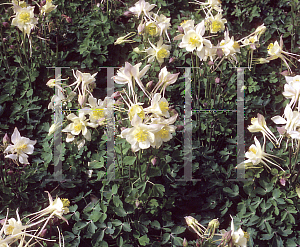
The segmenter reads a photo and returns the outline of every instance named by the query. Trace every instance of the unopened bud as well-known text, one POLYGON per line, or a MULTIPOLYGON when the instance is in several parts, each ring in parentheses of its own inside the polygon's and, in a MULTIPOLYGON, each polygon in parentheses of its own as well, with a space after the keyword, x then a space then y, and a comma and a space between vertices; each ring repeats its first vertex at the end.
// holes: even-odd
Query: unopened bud
POLYGON ((136 53, 139 54, 141 54, 141 52, 139 48, 140 47, 136 47, 132 50, 136 53))
POLYGON ((67 23, 72 23, 72 18, 68 17, 66 19, 67 23))
POLYGON ((180 131, 184 129, 184 126, 182 125, 177 125, 176 128, 179 132, 180 131))
POLYGON ((141 23, 140 25, 139 23, 138 30, 138 34, 141 34, 143 31, 145 27, 145 25, 141 23))
POLYGON ((223 53, 222 49, 218 48, 216 53, 220 59, 223 55, 223 53))
POLYGON ((209 66, 214 65, 214 62, 213 61, 209 61, 208 64, 209 66))
POLYGON ((14 49, 14 45, 10 45, 9 47, 10 49, 14 49))
POLYGON ((7 22, 2 22, 2 25, 6 28, 10 27, 9 26, 9 23, 7 22))
POLYGON ((149 81, 146 85, 147 90, 148 89, 151 89, 153 86, 153 81, 149 81))
POLYGON ((205 103, 207 102, 203 103, 203 107, 207 107, 207 103, 205 103))
POLYGON ((139 200, 137 199, 136 198, 135 205, 137 208, 140 204, 139 200))
POLYGON ((286 179, 285 178, 281 178, 280 180, 280 184, 283 186, 287 185, 286 184, 286 179))
POLYGON ((7 42, 7 38, 4 38, 2 39, 4 43, 7 42))
POLYGON ((220 224, 221 223, 217 220, 219 219, 214 219, 210 221, 208 225, 208 228, 214 227, 212 228, 218 228, 220 224))
POLYGON ((155 157, 151 159, 151 162, 153 166, 155 166, 157 162, 157 158, 155 157))
POLYGON ((288 76, 289 75, 289 71, 287 70, 283 71, 280 73, 280 74, 284 76, 288 76))
POLYGON ((9 143, 10 143, 10 138, 9 138, 7 133, 6 133, 3 138, 3 144, 5 145, 9 143))
POLYGON ((6 173, 9 175, 11 175, 15 172, 11 170, 10 170, 6 173))
POLYGON ((169 63, 172 63, 176 60, 175 57, 171 57, 169 60, 169 63))
POLYGON ((122 14, 127 17, 132 17, 133 15, 134 14, 130 11, 126 11, 122 14))
POLYGON ((114 92, 111 96, 111 98, 117 99, 120 98, 121 93, 118 91, 114 92))
POLYGON ((216 79, 215 77, 215 82, 216 84, 220 83, 220 78, 218 76, 216 79))
POLYGON ((84 105, 86 101, 86 97, 83 95, 79 95, 78 98, 78 104, 79 102, 80 106, 83 106, 84 105))
POLYGON ((40 2, 40 6, 44 6, 46 4, 46 0, 43 0, 40 2))
POLYGON ((48 87, 53 88, 55 85, 55 79, 50 79, 46 84, 48 87))
POLYGON ((183 243, 183 247, 187 247, 188 245, 187 239, 185 238, 184 237, 183 243))
POLYGON ((40 234, 40 235, 38 236, 43 237, 46 235, 47 231, 47 229, 43 229, 40 234))
POLYGON ((182 26, 178 26, 178 31, 183 34, 184 32, 184 30, 182 26))

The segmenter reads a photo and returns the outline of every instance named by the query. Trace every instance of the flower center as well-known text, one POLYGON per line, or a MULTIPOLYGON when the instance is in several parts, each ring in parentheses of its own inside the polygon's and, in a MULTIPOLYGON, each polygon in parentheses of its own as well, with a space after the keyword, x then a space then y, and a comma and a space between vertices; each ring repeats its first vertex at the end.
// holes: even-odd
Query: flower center
POLYGON ((239 42, 234 42, 233 46, 231 46, 235 49, 239 49, 240 47, 238 43, 239 42))
POLYGON ((189 39, 189 43, 195 46, 197 46, 199 43, 199 39, 198 41, 197 37, 190 37, 189 39))
POLYGON ((61 200, 63 204, 63 207, 69 207, 70 205, 70 201, 68 199, 64 198, 61 199, 61 200))
POLYGON ((257 152, 256 148, 252 147, 251 148, 250 146, 249 151, 255 154, 257 153, 257 152))
POLYGON ((153 36, 157 34, 157 26, 153 23, 151 23, 146 26, 146 31, 149 35, 153 36))
POLYGON ((161 110, 163 113, 169 110, 168 103, 168 102, 161 101, 159 104, 159 106, 161 110))
POLYGON ((138 142, 142 142, 146 141, 146 140, 148 136, 148 134, 146 130, 143 130, 140 128, 139 127, 134 135, 134 137, 138 142))
POLYGON ((80 122, 74 126, 74 130, 77 132, 79 132, 82 128, 82 124, 80 122))
POLYGON ((271 42, 267 48, 269 50, 271 50, 273 48, 274 44, 272 43, 271 42))
POLYGON ((30 21, 30 14, 26 12, 22 12, 24 13, 20 13, 19 17, 22 22, 25 23, 30 21))
POLYGON ((161 138, 164 139, 168 137, 169 135, 169 131, 165 128, 167 127, 163 127, 158 133, 161 138))
POLYGON ((104 110, 102 109, 93 109, 92 116, 96 119, 104 118, 104 110))
POLYGON ((157 53, 157 57, 160 58, 166 58, 168 55, 168 51, 165 49, 164 48, 160 49, 157 53))
POLYGON ((220 22, 216 20, 214 21, 213 21, 211 25, 212 25, 212 32, 217 32, 221 30, 222 28, 222 26, 220 22))
POLYGON ((129 116, 129 118, 130 122, 133 118, 136 113, 142 120, 145 118, 145 114, 142 107, 139 105, 133 105, 130 109, 128 114, 129 116))
POLYGON ((10 225, 6 227, 6 233, 9 235, 11 235, 15 227, 11 225, 10 225))

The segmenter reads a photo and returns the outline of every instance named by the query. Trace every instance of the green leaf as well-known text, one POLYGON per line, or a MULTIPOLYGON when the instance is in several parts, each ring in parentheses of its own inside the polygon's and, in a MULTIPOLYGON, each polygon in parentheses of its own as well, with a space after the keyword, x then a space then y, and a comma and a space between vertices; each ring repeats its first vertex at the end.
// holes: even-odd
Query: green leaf
POLYGON ((158 230, 161 229, 160 223, 156 220, 153 221, 149 224, 154 228, 158 230))
POLYGON ((174 226, 176 227, 172 228, 171 233, 174 234, 179 234, 183 233, 186 229, 185 227, 178 226, 174 226))
POLYGON ((129 232, 133 231, 132 230, 129 223, 125 222, 122 224, 122 226, 124 230, 124 231, 129 232))
POLYGON ((125 158, 124 156, 123 163, 126 165, 133 165, 136 159, 136 157, 134 156, 126 156, 125 158))
POLYGON ((117 194, 118 188, 117 184, 114 184, 112 187, 112 194, 115 194, 113 195, 117 194))
POLYGON ((99 211, 93 210, 89 217, 89 219, 93 221, 93 222, 97 222, 103 214, 103 213, 99 211))
POLYGON ((141 236, 138 240, 140 245, 145 246, 150 243, 150 239, 146 236, 148 235, 145 235, 141 236))
POLYGON ((114 207, 114 211, 118 216, 123 217, 127 216, 127 214, 125 210, 123 209, 125 208, 118 207, 114 207))

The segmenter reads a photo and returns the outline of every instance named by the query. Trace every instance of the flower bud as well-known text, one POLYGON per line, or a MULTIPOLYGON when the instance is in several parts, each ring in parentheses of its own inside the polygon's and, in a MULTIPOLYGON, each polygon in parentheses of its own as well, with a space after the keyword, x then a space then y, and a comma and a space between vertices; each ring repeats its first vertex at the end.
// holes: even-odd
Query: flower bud
POLYGON ((9 175, 11 175, 15 172, 11 170, 10 170, 6 173, 9 175))
POLYGON ((68 17, 66 19, 67 23, 72 23, 72 18, 68 17))
POLYGON ((133 15, 134 14, 130 11, 126 11, 122 14, 127 17, 132 17, 133 15))
POLYGON ((118 91, 114 92, 111 96, 111 98, 118 99, 120 97, 121 93, 118 91))
POLYGON ((172 63, 176 60, 175 57, 171 57, 169 60, 169 63, 172 63))
POLYGON ((5 145, 9 143, 10 143, 10 138, 9 138, 7 133, 6 133, 3 138, 3 144, 5 145))
POLYGON ((203 107, 207 107, 207 103, 205 103, 207 102, 203 103, 203 107))
POLYGON ((178 31, 183 34, 184 32, 184 30, 182 26, 178 26, 178 31))
POLYGON ((214 62, 213 61, 209 61, 208 64, 209 66, 214 65, 214 62))
POLYGON ((10 27, 9 26, 9 23, 7 22, 2 22, 2 25, 6 28, 10 27))
POLYGON ((46 84, 48 87, 53 88, 55 85, 55 79, 50 79, 46 84))
POLYGON ((4 43, 7 42, 7 38, 4 38, 2 39, 4 43))
POLYGON ((141 23, 140 25, 139 23, 138 30, 138 34, 141 34, 143 31, 145 27, 145 25, 141 23))
POLYGON ((153 166, 155 166, 157 162, 157 158, 155 157, 151 159, 151 162, 153 166))
POLYGON ((153 81, 149 81, 146 85, 147 90, 148 89, 152 89, 153 85, 153 81))
POLYGON ((222 49, 218 48, 216 53, 219 58, 221 58, 223 56, 223 52, 222 49))
POLYGON ((285 178, 281 178, 280 180, 280 184, 283 186, 287 185, 286 184, 286 179, 285 178))
POLYGON ((39 237, 44 237, 47 233, 47 229, 43 229, 40 234, 39 237))
POLYGON ((40 2, 40 6, 44 6, 46 4, 46 0, 43 0, 40 2))
POLYGON ((280 73, 280 74, 284 76, 288 76, 289 75, 289 71, 287 70, 283 71, 280 73))
POLYGON ((218 78, 215 78, 215 82, 216 84, 220 83, 220 78, 216 77, 218 78))
POLYGON ((183 247, 187 247, 188 245, 187 239, 185 238, 184 237, 183 243, 183 247))
POLYGON ((135 205, 137 208, 140 204, 139 200, 137 199, 136 198, 135 205))
POLYGON ((86 97, 83 95, 79 95, 78 98, 78 104, 79 102, 80 106, 83 106, 84 105, 86 101, 86 97))
POLYGON ((10 49, 14 49, 14 45, 10 45, 9 47, 10 49))
POLYGON ((180 131, 184 129, 184 126, 182 125, 177 125, 176 128, 179 132, 180 131))
POLYGON ((141 52, 139 48, 140 47, 136 47, 132 50, 136 53, 139 54, 141 54, 141 52))

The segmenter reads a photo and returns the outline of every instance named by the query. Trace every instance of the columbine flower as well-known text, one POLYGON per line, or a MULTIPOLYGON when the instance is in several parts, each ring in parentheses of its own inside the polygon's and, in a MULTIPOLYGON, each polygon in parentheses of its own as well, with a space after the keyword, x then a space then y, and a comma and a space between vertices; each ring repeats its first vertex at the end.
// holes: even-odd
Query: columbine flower
POLYGON ((144 31, 151 36, 155 36, 159 34, 159 29, 155 21, 148 21, 145 23, 145 27, 143 31, 144 31))
POLYGON ((150 11, 157 5, 153 4, 150 4, 144 0, 138 0, 140 1, 136 2, 134 7, 129 8, 129 12, 130 11, 139 17, 141 14, 142 13, 150 19, 151 19, 150 15, 150 11))
POLYGON ((176 121, 178 114, 175 114, 175 115, 168 119, 164 119, 160 117, 158 118, 152 118, 152 123, 155 124, 161 124, 164 126, 159 131, 155 133, 155 141, 152 145, 152 147, 157 148, 158 148, 163 144, 161 143, 166 142, 172 139, 172 133, 174 133, 176 128, 174 125, 170 125, 172 124, 176 121))
POLYGON ((212 15, 206 19, 206 23, 211 33, 216 33, 225 29, 225 25, 223 24, 227 23, 227 20, 223 18, 222 20, 222 15, 223 14, 219 13, 218 14, 214 16, 212 15))
POLYGON ((169 111, 169 104, 167 100, 163 97, 162 99, 161 94, 157 93, 155 93, 151 101, 151 105, 147 108, 146 107, 145 112, 150 113, 156 114, 159 116, 169 117, 170 115, 168 109, 169 111))
POLYGON ((41 12, 43 14, 47 14, 56 9, 57 7, 57 6, 52 4, 52 0, 46 0, 46 3, 43 7, 42 5, 41 12))
POLYGON ((249 151, 245 153, 245 157, 248 159, 241 163, 237 166, 238 170, 242 165, 245 165, 245 168, 254 168, 258 167, 257 165, 261 163, 266 166, 270 171, 271 169, 267 164, 266 162, 268 162, 276 166, 282 170, 283 170, 280 166, 266 158, 269 157, 276 157, 276 156, 269 154, 268 154, 263 151, 264 147, 264 145, 262 148, 260 142, 258 141, 256 137, 254 137, 255 144, 252 144, 249 149, 249 151))
POLYGON ((157 47, 153 45, 149 40, 150 45, 151 43, 152 48, 145 49, 147 50, 145 51, 149 54, 150 58, 149 57, 148 62, 153 62, 155 58, 156 58, 160 65, 164 62, 164 59, 169 57, 170 55, 170 51, 171 47, 172 46, 163 44, 163 40, 161 37, 157 44, 157 47))
POLYGON ((25 7, 23 8, 17 5, 14 5, 14 10, 16 14, 12 21, 12 25, 16 26, 25 34, 29 37, 31 31, 35 26, 38 22, 36 18, 34 16, 34 8, 33 6, 25 7))
POLYGON ((97 102, 97 99, 92 96, 91 95, 88 99, 89 104, 88 105, 92 108, 84 108, 83 110, 87 113, 89 114, 89 118, 92 123, 94 123, 103 124, 107 115, 107 98, 103 101, 100 99, 99 98, 97 102))
POLYGON ((160 32, 160 36, 162 36, 164 34, 166 35, 169 41, 170 42, 171 42, 169 36, 167 32, 167 29, 171 26, 170 22, 171 18, 168 18, 162 14, 160 15, 154 14, 154 18, 157 23, 157 25, 159 28, 160 32))
POLYGON ((211 48, 212 46, 211 42, 203 37, 203 36, 205 32, 205 24, 204 20, 196 26, 195 29, 191 29, 186 32, 182 38, 182 42, 179 45, 180 48, 185 48, 186 50, 191 52, 195 50, 197 51, 197 55, 202 59, 205 55, 205 51, 204 47, 206 46, 211 48))
POLYGON ((264 137, 264 143, 265 141, 265 137, 267 137, 274 145, 273 140, 278 146, 278 142, 276 138, 269 128, 267 127, 264 116, 258 113, 257 116, 257 118, 252 118, 251 120, 251 124, 253 125, 248 126, 248 130, 253 133, 254 132, 262 132, 262 133, 264 137))
POLYGON ((231 238, 233 245, 233 246, 240 247, 247 247, 247 241, 249 237, 249 236, 247 232, 244 232, 240 227, 236 232, 234 229, 234 224, 232 216, 230 216, 232 220, 231 223, 231 238))
POLYGON ((300 101, 299 97, 300 95, 300 75, 297 75, 293 77, 287 76, 285 76, 285 78, 287 82, 288 83, 284 85, 284 90, 283 94, 286 98, 291 99, 290 104, 289 104, 291 107, 292 109, 294 107, 297 101, 298 101, 298 111, 300 111, 300 101))
POLYGON ((232 59, 233 60, 237 62, 237 60, 235 54, 240 51, 240 47, 238 43, 239 42, 234 41, 234 37, 232 36, 230 39, 228 30, 224 32, 224 41, 223 39, 220 43, 220 48, 222 49, 224 56, 230 60, 232 63, 232 59))
POLYGON ((300 55, 295 54, 284 51, 283 50, 283 40, 281 35, 280 39, 280 43, 279 44, 276 40, 274 43, 270 43, 267 49, 268 49, 268 55, 269 55, 265 60, 265 61, 261 59, 257 60, 261 63, 268 62, 275 59, 280 58, 285 64, 290 72, 291 72, 291 69, 287 61, 292 62, 286 57, 288 56, 292 58, 297 59, 295 56, 300 56, 300 55))
POLYGON ((157 84, 155 86, 152 91, 154 93, 156 93, 159 88, 162 87, 160 93, 163 92, 163 98, 165 93, 166 87, 176 82, 177 78, 180 73, 172 74, 169 72, 168 72, 166 67, 163 67, 160 72, 159 75, 159 80, 157 84))
POLYGON ((118 84, 128 84, 128 87, 129 95, 133 94, 134 90, 133 89, 133 82, 132 78, 135 81, 146 95, 145 89, 141 81, 141 79, 146 73, 150 67, 150 65, 146 65, 140 72, 139 69, 142 63, 139 63, 133 66, 130 63, 126 62, 125 63, 125 67, 120 68, 117 73, 117 75, 113 77, 114 81, 118 84))
POLYGON ((5 224, 4 227, 4 233, 7 235, 18 235, 17 238, 21 238, 21 234, 24 229, 26 229, 26 226, 23 226, 18 213, 18 209, 16 212, 17 216, 17 220, 14 218, 9 219, 7 222, 9 224, 5 224))
POLYGON ((89 141, 91 140, 91 134, 87 127, 88 126, 94 128, 95 128, 98 126, 97 124, 88 122, 86 119, 84 110, 79 110, 79 116, 77 116, 73 113, 69 114, 67 117, 67 119, 73 121, 67 127, 62 130, 62 132, 70 132, 73 136, 75 135, 76 136, 80 134, 82 131, 83 136, 89 141))
POLYGON ((91 94, 89 86, 96 81, 95 76, 96 78, 97 73, 95 73, 92 75, 89 73, 83 73, 78 70, 77 69, 75 74, 73 69, 73 74, 76 79, 76 81, 72 84, 70 86, 76 85, 74 92, 80 85, 81 83, 81 95, 85 95, 86 90, 87 91, 91 94))
POLYGON ((217 11, 218 12, 222 12, 221 5, 221 1, 219 0, 209 0, 205 3, 195 0, 195 3, 200 5, 203 6, 204 9, 208 9, 210 11, 213 9, 217 11))
POLYGON ((34 145, 36 144, 36 141, 33 141, 28 138, 24 137, 21 137, 21 136, 17 128, 16 126, 11 137, 11 140, 14 145, 10 145, 6 148, 4 152, 7 153, 11 153, 13 154, 6 155, 5 158, 9 158, 15 160, 19 159, 20 164, 29 164, 28 159, 27 161, 28 155, 26 154, 32 154, 34 149, 34 145))
POLYGON ((127 40, 132 37, 137 33, 133 32, 131 32, 126 35, 118 38, 114 43, 114 45, 119 45, 125 43, 133 43, 137 41, 132 40, 127 40))
POLYGON ((131 145, 132 151, 135 152, 139 151, 141 149, 147 149, 151 146, 150 145, 154 143, 155 139, 155 135, 154 133, 159 131, 163 126, 159 124, 152 124, 148 125, 142 123, 142 119, 136 114, 133 118, 131 122, 131 125, 135 127, 131 128, 127 128, 121 132, 121 137, 126 139, 131 145))

